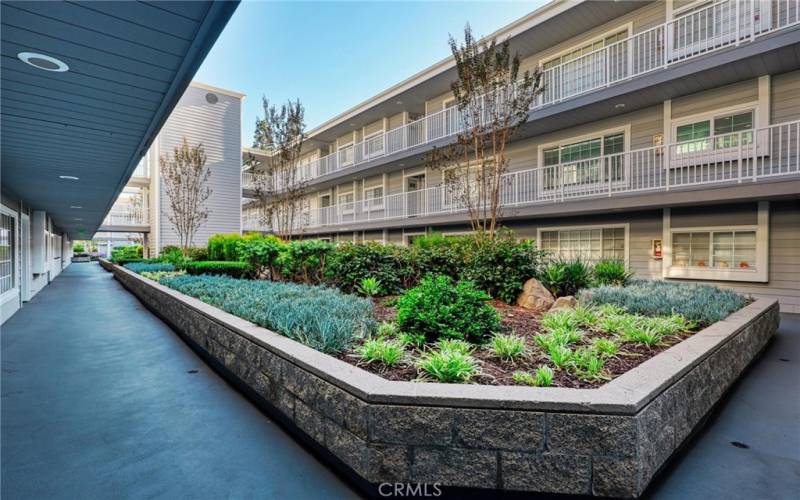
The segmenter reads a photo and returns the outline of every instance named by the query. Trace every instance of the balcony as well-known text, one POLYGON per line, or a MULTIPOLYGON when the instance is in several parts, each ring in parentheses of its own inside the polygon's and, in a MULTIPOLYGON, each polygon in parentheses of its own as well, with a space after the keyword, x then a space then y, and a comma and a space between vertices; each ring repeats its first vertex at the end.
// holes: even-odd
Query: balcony
POLYGON ((103 231, 112 232, 116 231, 131 232, 145 232, 149 231, 149 215, 147 209, 136 207, 126 207, 114 206, 106 216, 98 231, 103 231))
MULTIPOLYGON (((800 120, 762 128, 603 156, 580 161, 546 166, 504 174, 501 183, 501 205, 506 211, 520 207, 553 204, 577 200, 585 200, 681 190, 702 190, 710 187, 754 183, 781 178, 800 177, 800 120)), ((467 210, 462 198, 448 184, 429 188, 311 210, 302 217, 298 230, 314 230, 374 222, 432 217, 453 214, 463 214, 467 210)), ((256 231, 270 231, 255 217, 243 217, 243 229, 256 231)))
MULTIPOLYGON (((693 58, 752 41, 759 37, 800 24, 800 0, 784 0, 765 2, 758 0, 741 1, 725 0, 691 12, 665 23, 551 68, 543 69, 542 76, 544 89, 532 107, 533 111, 679 64, 693 58)), ((389 131, 379 133, 341 149, 336 152, 299 166, 299 180, 306 181, 345 170, 372 160, 405 151, 453 136, 463 131, 463 122, 457 108, 448 108, 389 131)), ((243 173, 242 189, 254 189, 254 181, 252 173, 243 173)))

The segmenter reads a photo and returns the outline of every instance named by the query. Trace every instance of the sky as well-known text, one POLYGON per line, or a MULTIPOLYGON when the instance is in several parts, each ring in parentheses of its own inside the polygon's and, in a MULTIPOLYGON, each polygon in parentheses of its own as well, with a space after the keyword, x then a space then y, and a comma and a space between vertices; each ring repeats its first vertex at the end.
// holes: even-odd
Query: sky
POLYGON ((242 120, 242 144, 251 145, 255 119, 261 115, 261 95, 278 104, 298 97, 305 107, 306 129, 310 130, 331 118, 448 56, 448 36, 451 32, 457 39, 463 38, 463 26, 469 21, 476 36, 487 35, 543 5, 546 1, 511 2, 281 2, 243 0, 196 75, 195 80, 211 85, 244 93, 242 120))

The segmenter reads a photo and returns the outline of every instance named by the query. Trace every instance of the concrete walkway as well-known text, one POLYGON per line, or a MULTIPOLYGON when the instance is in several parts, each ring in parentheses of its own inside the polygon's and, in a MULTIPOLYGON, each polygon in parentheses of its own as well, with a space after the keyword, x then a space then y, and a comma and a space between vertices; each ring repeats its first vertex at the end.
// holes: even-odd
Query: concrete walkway
POLYGON ((73 264, 2 327, 2 471, 2 499, 177 498, 210 499, 233 498, 282 498, 286 499, 345 498, 357 496, 342 481, 212 371, 168 328, 95 263, 73 264))
MULTIPOLYGON (((352 490, 208 368, 182 341, 96 264, 73 264, 2 327, 2 495, 3 499, 58 498, 272 498, 299 499, 356 497, 352 490)), ((646 496, 658 499, 796 499, 800 490, 800 315, 785 316, 776 338, 696 439, 648 491, 646 496)))

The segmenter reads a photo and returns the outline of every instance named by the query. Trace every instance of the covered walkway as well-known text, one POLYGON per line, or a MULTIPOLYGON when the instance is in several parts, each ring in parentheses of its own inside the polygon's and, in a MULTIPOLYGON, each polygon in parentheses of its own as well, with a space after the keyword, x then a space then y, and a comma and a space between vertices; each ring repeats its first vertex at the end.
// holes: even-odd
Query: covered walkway
MULTIPOLYGON (((10 499, 49 498, 285 498, 300 499, 356 497, 350 488, 213 372, 173 332, 94 263, 73 264, 2 327, 2 497, 10 499)), ((784 316, 779 334, 689 447, 646 493, 649 497, 661 499, 750 498, 779 499, 795 497, 800 484, 800 317, 784 316)))
POLYGON ((203 363, 166 325, 148 311, 96 263, 73 264, 2 327, 2 499, 61 498, 347 498, 356 496, 345 484, 203 363))

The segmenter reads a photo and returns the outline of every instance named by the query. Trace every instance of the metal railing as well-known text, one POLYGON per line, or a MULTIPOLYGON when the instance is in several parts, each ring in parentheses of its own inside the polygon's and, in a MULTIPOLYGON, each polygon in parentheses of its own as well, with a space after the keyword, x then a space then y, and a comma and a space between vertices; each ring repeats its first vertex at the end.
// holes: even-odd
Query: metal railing
MULTIPOLYGON (((800 176, 800 120, 758 129, 753 129, 666 145, 601 156, 574 162, 567 162, 503 174, 501 181, 500 204, 505 209, 521 206, 651 192, 662 192, 677 189, 703 189, 708 186, 752 182, 783 176, 800 176)), ((419 218, 467 211, 465 196, 458 194, 456 186, 445 184, 424 189, 310 210, 301 219, 305 229, 408 218, 419 218)), ((246 230, 269 231, 256 217, 248 217, 242 220, 246 230)))
POLYGON ((141 208, 124 208, 114 207, 106 216, 101 226, 145 226, 149 225, 148 210, 141 208))
MULTIPOLYGON (((687 60, 714 51, 753 40, 758 37, 800 23, 800 0, 723 0, 706 7, 690 11, 672 20, 543 71, 542 78, 544 89, 538 96, 531 108, 536 109, 555 104, 582 94, 604 88, 687 60)), ((348 168, 373 159, 411 149, 462 132, 463 121, 457 108, 451 107, 388 131, 382 132, 350 145, 342 147, 336 152, 301 165, 298 178, 305 181, 348 168)), ((252 178, 246 181, 243 173, 242 186, 246 189, 253 186, 252 178)))

